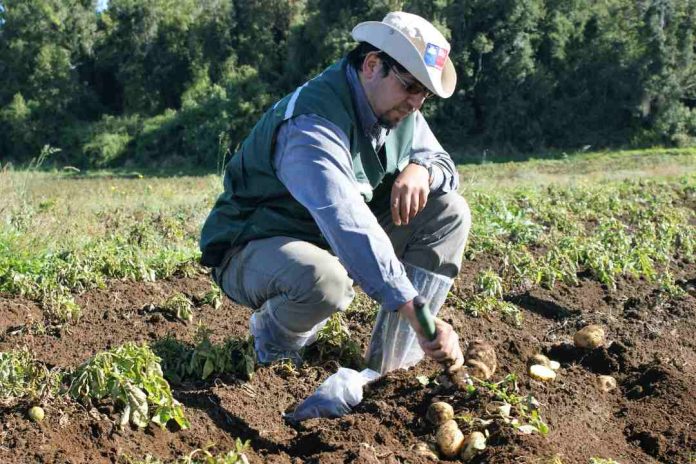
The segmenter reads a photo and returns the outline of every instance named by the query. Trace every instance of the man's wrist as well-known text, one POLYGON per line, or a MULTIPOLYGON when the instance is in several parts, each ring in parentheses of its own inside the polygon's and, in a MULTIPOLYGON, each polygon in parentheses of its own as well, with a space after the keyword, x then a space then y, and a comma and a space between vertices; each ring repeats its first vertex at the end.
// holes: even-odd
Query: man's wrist
POLYGON ((410 159, 408 164, 412 164, 421 166, 425 168, 428 172, 429 179, 429 183, 431 184, 433 179, 433 170, 432 163, 429 161, 421 159, 410 159))

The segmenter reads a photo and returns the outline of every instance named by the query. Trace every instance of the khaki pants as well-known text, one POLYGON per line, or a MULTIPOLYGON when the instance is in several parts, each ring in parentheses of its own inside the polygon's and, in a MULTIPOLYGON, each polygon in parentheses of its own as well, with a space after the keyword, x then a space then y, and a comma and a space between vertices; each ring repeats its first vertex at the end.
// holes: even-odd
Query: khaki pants
MULTIPOLYGON (((223 291, 235 302, 257 310, 269 299, 279 322, 293 332, 306 332, 335 312, 345 310, 354 298, 353 283, 337 258, 328 251, 310 243, 288 237, 279 236, 249 242, 240 249, 229 251, 221 266, 215 269, 214 274, 223 291)), ((377 218, 388 235, 400 260, 441 275, 453 278, 458 274, 471 223, 470 211, 465 200, 456 191, 441 195, 430 197, 424 209, 407 225, 395 227, 388 212, 377 218)))

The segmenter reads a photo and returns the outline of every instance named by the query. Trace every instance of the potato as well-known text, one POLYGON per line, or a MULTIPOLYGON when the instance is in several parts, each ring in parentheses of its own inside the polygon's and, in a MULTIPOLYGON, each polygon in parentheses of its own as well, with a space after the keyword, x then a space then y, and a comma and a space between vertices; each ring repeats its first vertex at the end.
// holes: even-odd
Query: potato
MULTIPOLYGON (((469 387, 473 385, 473 380, 472 380, 469 372, 465 369, 460 369, 449 376, 451 383, 455 386, 460 390, 466 391, 469 387)), ((445 384, 441 384, 447 388, 445 384)))
POLYGON ((413 450, 417 455, 423 457, 427 459, 438 461, 439 459, 437 455, 432 451, 427 443, 423 442, 419 442, 414 445, 413 450))
POLYGON ((544 381, 552 381, 556 378, 556 373, 551 369, 545 366, 541 365, 532 365, 529 369, 529 373, 531 377, 537 380, 544 381))
POLYGON ((481 340, 474 340, 468 345, 465 356, 465 365, 468 366, 472 376, 485 380, 490 379, 495 372, 497 365, 497 357, 494 348, 489 344, 481 340))
POLYGON ((551 361, 548 357, 542 354, 538 353, 533 355, 528 359, 528 364, 531 365, 537 364, 540 365, 547 367, 551 367, 550 365, 551 361))
POLYGON ((475 431, 468 436, 464 442, 460 456, 463 461, 467 462, 474 458, 478 453, 486 448, 486 439, 483 433, 475 431))
POLYGON ((436 440, 439 448, 443 455, 449 458, 456 456, 460 451, 464 442, 464 436, 457 424, 454 420, 449 420, 441 425, 436 434, 436 440))
POLYGON ((586 349, 592 349, 603 346, 605 341, 605 334, 603 329, 601 326, 592 324, 585 327, 577 332, 574 337, 574 343, 576 347, 586 349))
POLYGON ((611 376, 603 375, 597 376, 597 384, 600 390, 606 393, 613 390, 617 388, 617 381, 611 376))
POLYGON ((550 360, 549 365, 550 368, 555 371, 559 369, 560 369, 560 363, 556 361, 552 360, 550 360))
POLYGON ((465 362, 472 377, 483 380, 487 380, 491 378, 493 374, 491 370, 487 365, 480 361, 476 360, 469 360, 465 362))
POLYGON ((40 422, 44 419, 45 415, 44 409, 38 406, 33 406, 35 407, 30 408, 28 412, 29 418, 35 422, 40 422))
POLYGON ((445 402, 435 402, 430 405, 427 412, 426 417, 428 421, 435 425, 440 425, 449 420, 453 419, 454 415, 453 407, 445 402))

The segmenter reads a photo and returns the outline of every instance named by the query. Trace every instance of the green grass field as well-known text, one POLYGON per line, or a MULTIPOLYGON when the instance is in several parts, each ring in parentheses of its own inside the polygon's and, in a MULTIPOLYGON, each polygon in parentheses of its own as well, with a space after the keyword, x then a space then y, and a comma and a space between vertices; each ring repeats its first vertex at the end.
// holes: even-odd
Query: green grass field
MULTIPOLYGON (((693 254, 693 227, 681 228, 692 220, 693 212, 670 206, 674 197, 693 196, 696 183, 696 150, 649 150, 641 151, 581 154, 563 159, 459 166, 462 192, 469 201, 475 217, 469 254, 490 250, 530 262, 514 276, 500 276, 513 281, 525 278, 550 285, 559 278, 571 279, 578 265, 588 265, 602 282, 610 284, 618 273, 642 273, 652 278, 665 277, 660 273, 675 250, 693 254), (528 249, 543 245, 550 254, 531 263, 528 249), (613 240, 611 248, 603 247, 603 240, 613 240)), ((0 176, 0 290, 38 300, 52 318, 59 322, 79 317, 79 309, 73 304, 73 293, 104 284, 106 278, 149 280, 168 277, 176 272, 196 273, 198 232, 222 185, 219 176, 150 177, 114 172, 76 173, 71 170, 62 172, 18 171, 5 169, 0 176)))

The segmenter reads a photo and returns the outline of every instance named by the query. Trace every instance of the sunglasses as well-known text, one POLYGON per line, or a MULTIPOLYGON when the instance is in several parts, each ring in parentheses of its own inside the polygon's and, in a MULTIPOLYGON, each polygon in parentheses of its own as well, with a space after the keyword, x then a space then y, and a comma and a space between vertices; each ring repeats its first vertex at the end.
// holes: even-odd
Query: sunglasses
POLYGON ((398 72, 394 66, 389 66, 394 75, 407 92, 412 95, 424 93, 425 95, 425 100, 435 95, 422 84, 416 80, 409 82, 398 72))

